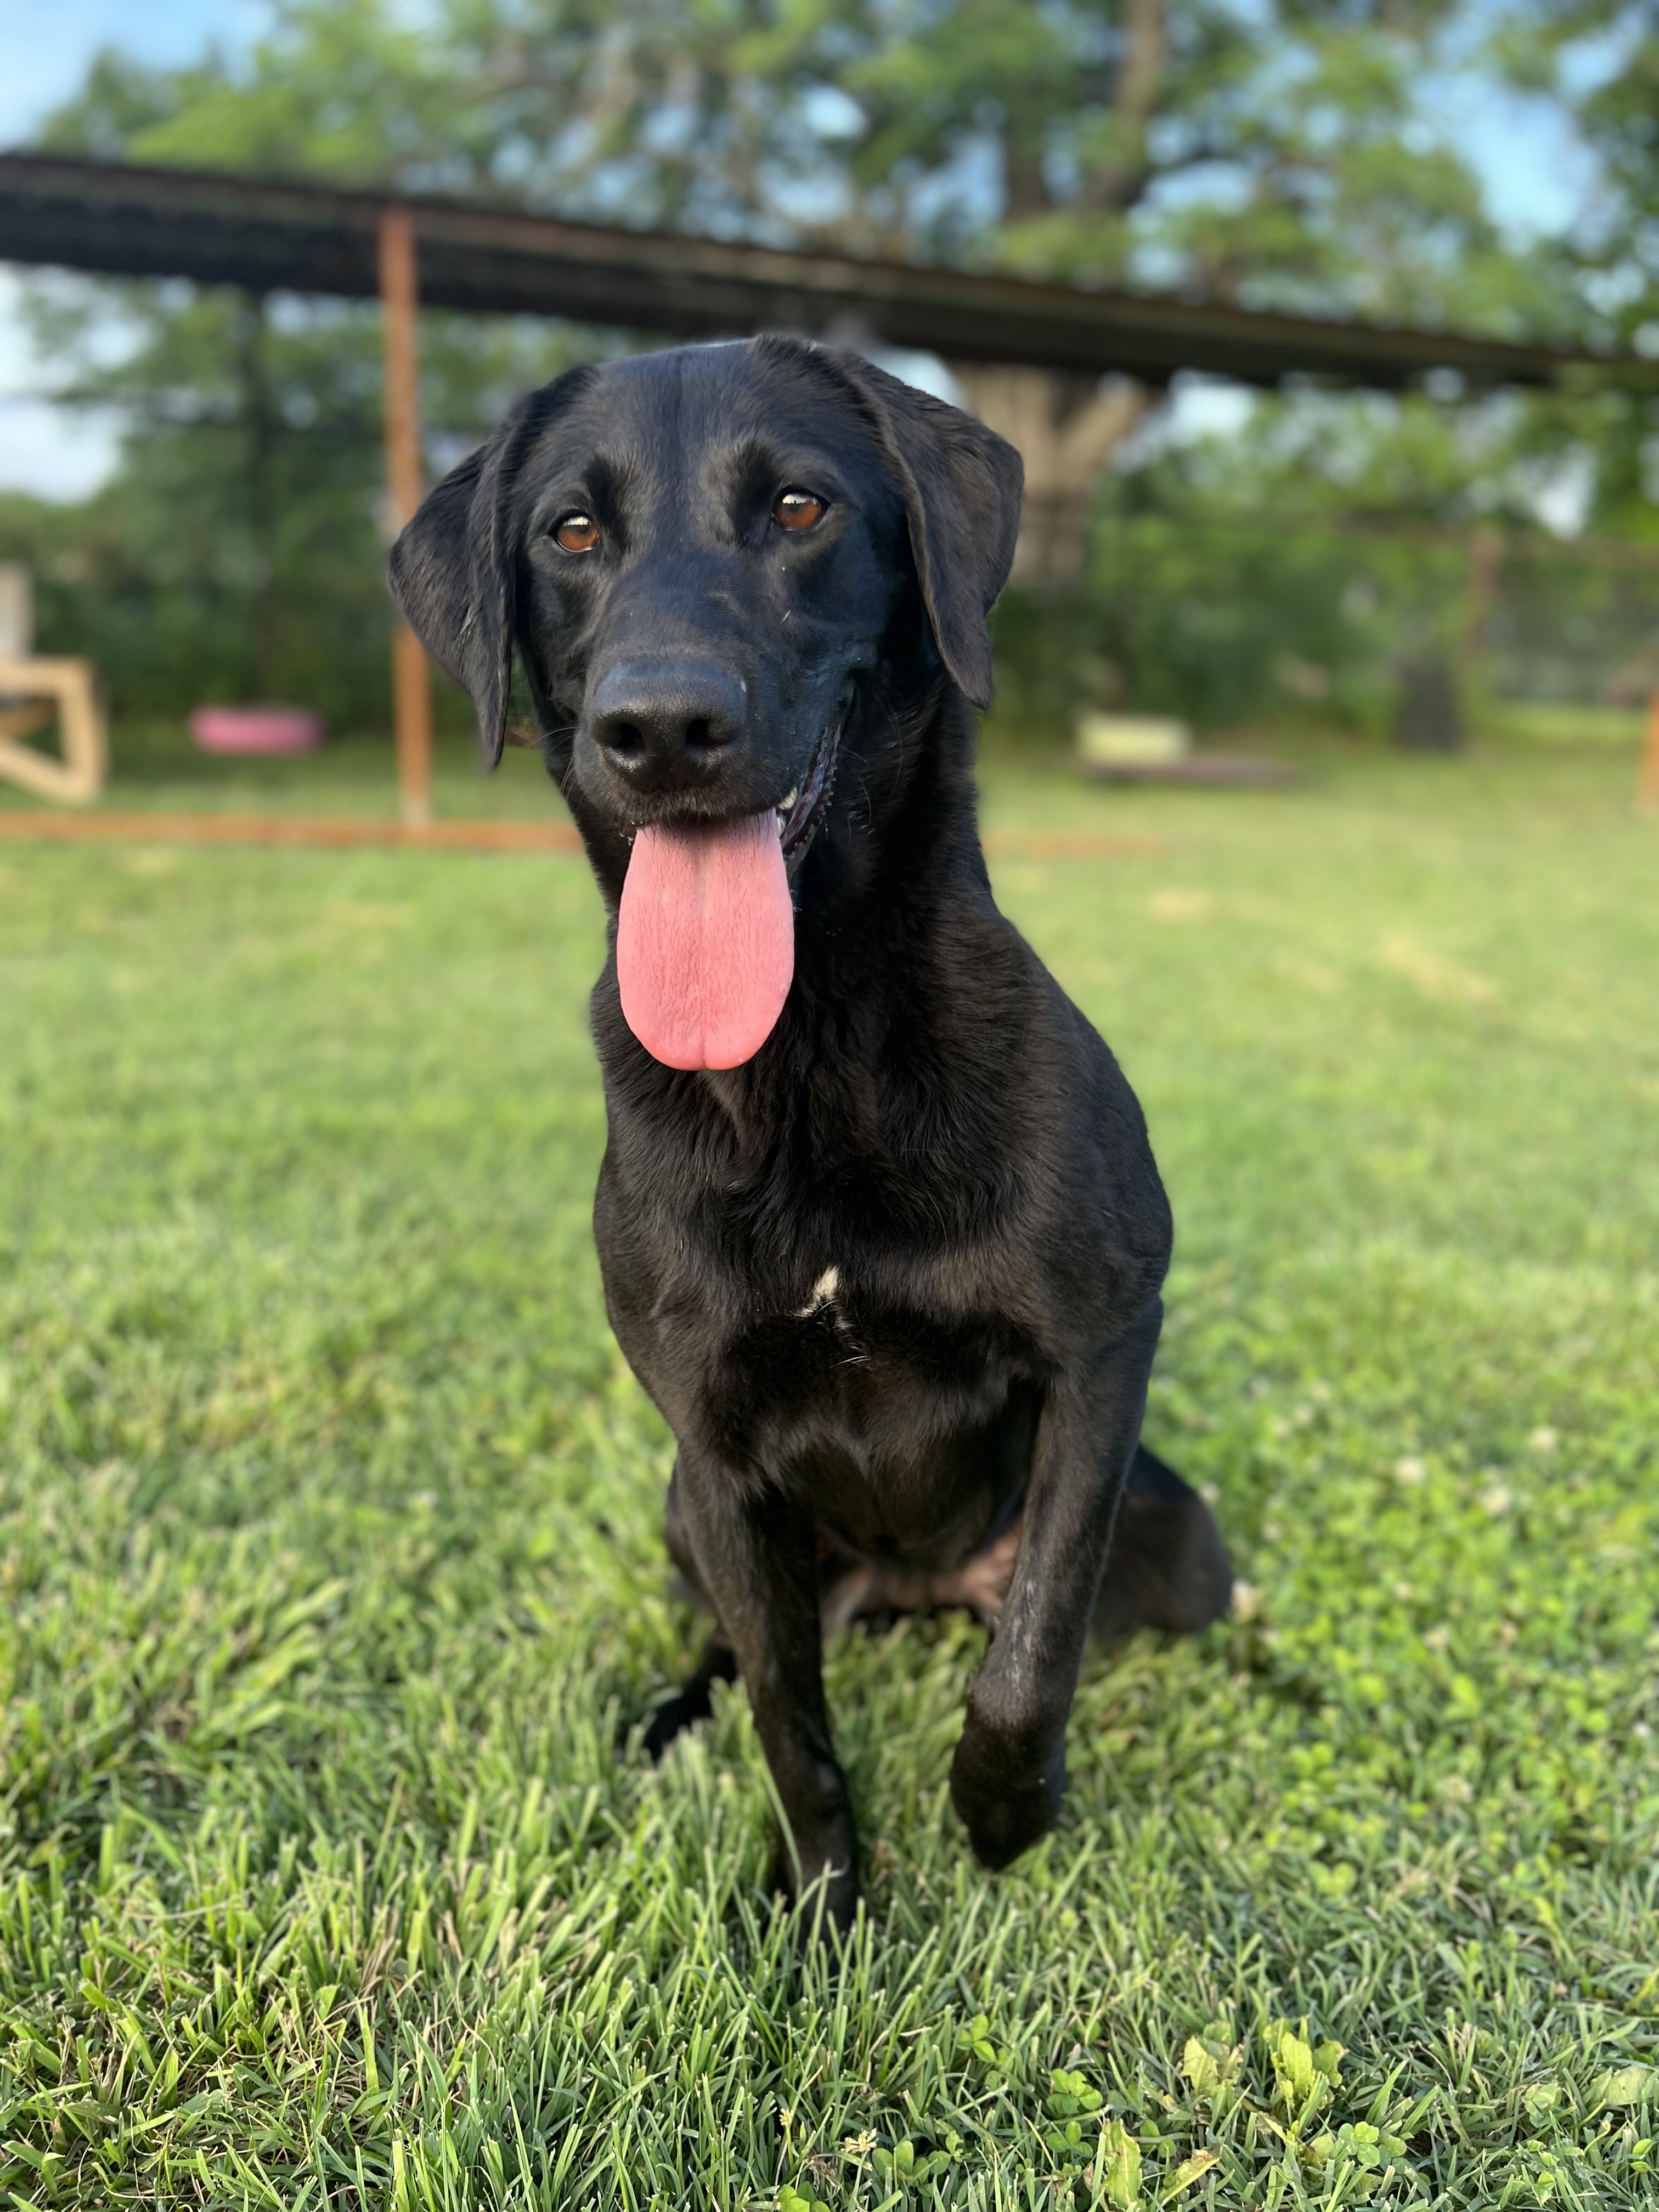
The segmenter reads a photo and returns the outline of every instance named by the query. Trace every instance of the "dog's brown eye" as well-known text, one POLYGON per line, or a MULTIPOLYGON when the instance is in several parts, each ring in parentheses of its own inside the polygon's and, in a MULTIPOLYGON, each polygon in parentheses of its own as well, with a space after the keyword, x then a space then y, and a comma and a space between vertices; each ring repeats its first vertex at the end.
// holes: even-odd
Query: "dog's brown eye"
POLYGON ((557 544, 567 551, 578 554, 592 551, 599 543, 600 532, 597 523, 587 514, 578 511, 564 517, 556 526, 553 533, 557 544))
POLYGON ((806 490, 792 488, 781 492, 774 505, 773 518, 786 531, 800 531, 809 529, 821 520, 828 503, 819 496, 806 490))

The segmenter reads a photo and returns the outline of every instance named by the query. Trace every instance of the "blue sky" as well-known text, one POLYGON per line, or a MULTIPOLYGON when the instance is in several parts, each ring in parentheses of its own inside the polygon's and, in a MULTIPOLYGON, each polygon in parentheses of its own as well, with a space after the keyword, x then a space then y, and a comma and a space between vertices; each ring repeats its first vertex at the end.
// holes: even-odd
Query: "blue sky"
MULTIPOLYGON (((264 0, 0 0, 0 147, 27 140, 43 116, 74 92, 99 48, 112 44, 152 64, 176 64, 193 58, 212 38, 234 50, 249 43, 269 16, 264 0)), ((1522 231, 1548 231, 1567 220, 1589 180, 1583 158, 1551 111, 1541 103, 1501 98, 1467 82, 1446 86, 1436 99, 1442 120, 1455 130, 1486 180, 1492 205, 1501 219, 1522 231)), ((108 471, 114 453, 112 426, 65 413, 33 398, 50 368, 34 360, 19 316, 17 277, 0 265, 0 489, 29 489, 53 497, 75 497, 94 487, 108 471)))
POLYGON ((255 31, 266 11, 256 0, 8 0, 0 9, 0 144, 13 144, 28 134, 41 116, 69 97, 80 82, 93 55, 103 46, 116 45, 151 62, 166 64, 192 59, 212 38, 236 46, 255 31))
MULTIPOLYGON (((234 46, 255 33, 266 12, 257 0, 0 0, 0 146, 15 145, 27 138, 43 116, 72 95, 96 52, 110 44, 162 66, 192 59, 212 38, 234 46)), ((18 315, 16 276, 0 265, 0 488, 33 490, 52 497, 73 497, 94 488, 107 472, 114 453, 111 426, 68 414, 29 397, 42 378, 18 315)))

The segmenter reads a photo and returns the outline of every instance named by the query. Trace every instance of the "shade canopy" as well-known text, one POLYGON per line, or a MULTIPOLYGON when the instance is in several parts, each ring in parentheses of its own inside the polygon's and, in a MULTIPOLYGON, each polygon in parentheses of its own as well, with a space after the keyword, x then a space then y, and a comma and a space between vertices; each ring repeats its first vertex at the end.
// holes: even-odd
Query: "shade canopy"
MULTIPOLYGON (((1267 386, 1297 376, 1397 389, 1449 369, 1474 386, 1558 384, 1576 379, 1652 384, 1656 366, 1639 359, 1443 331, 1255 312, 1133 292, 1030 283, 1019 278, 557 221, 473 201, 398 194, 415 222, 422 302, 457 310, 550 316, 683 337, 748 335, 762 329, 790 329, 931 351, 950 361, 1029 366, 1096 376, 1118 371, 1158 383, 1186 368, 1267 386)), ((259 178, 15 153, 0 155, 0 259, 124 276, 179 277, 252 289, 368 298, 376 295, 378 222, 394 197, 259 178)))

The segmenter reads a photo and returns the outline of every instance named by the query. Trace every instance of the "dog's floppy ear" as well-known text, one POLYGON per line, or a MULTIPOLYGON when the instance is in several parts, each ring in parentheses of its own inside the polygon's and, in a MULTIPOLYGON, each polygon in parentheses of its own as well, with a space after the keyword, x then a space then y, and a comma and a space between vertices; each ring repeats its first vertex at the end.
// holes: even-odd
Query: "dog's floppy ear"
POLYGON ((511 495, 521 463, 545 426, 591 378, 592 371, 579 368, 520 400, 489 440, 433 489, 394 544, 389 560, 389 582, 393 600, 423 646, 471 696, 476 712, 480 749, 491 769, 498 763, 503 749, 511 680, 515 612, 516 549, 511 542, 511 495))
POLYGON ((992 656, 987 619, 1008 577, 1018 532, 1024 465, 1017 450, 972 416, 903 382, 854 354, 833 355, 838 370, 856 390, 902 489, 914 562, 939 652, 950 677, 975 707, 988 708, 992 689, 992 656))

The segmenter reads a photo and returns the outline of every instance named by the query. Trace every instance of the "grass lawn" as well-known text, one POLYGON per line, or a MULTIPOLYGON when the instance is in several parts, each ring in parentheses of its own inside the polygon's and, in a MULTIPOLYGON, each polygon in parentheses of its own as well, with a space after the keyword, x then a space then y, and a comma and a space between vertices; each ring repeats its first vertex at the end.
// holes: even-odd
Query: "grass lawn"
MULTIPOLYGON (((1214 1494, 1249 1589, 1237 1621, 1190 1644, 1141 1643, 1087 1669, 1071 1725, 1072 1802, 1061 1831, 1001 1878, 978 1871, 948 1808, 945 1778, 981 1635, 956 1617, 836 1639, 828 1674, 866 1850, 868 1916, 842 1978, 806 1958, 763 1888, 769 1801, 741 1691, 653 1772, 631 1734, 697 1640, 668 1591, 657 1525, 670 1444, 607 1337, 586 1216, 604 1129, 584 1001, 602 949, 599 899, 574 858, 0 846, 0 2203, 19 2206, 904 2206, 1653 2205, 1659 2198, 1659 825, 1632 816, 1627 760, 1532 752, 1456 763, 1326 756, 1285 793, 1109 792, 994 764, 987 818, 1001 828, 1125 830, 1166 843, 1117 859, 999 858, 999 896, 1117 1049, 1146 1105, 1179 1230, 1149 1437, 1214 1494)), ((378 804, 340 753, 325 806, 378 804)))
MULTIPOLYGON (((124 811, 305 813, 333 817, 393 817, 398 809, 393 744, 385 732, 349 732, 334 738, 315 753, 295 757, 211 756, 197 750, 181 722, 152 721, 122 726, 112 735, 114 773, 107 796, 110 806, 124 811)), ((434 739, 433 781, 435 811, 442 819, 474 817, 569 820, 552 798, 539 755, 514 745, 493 775, 483 769, 472 741, 470 708, 463 726, 453 690, 440 678, 440 728, 434 739)), ((34 803, 0 782, 0 808, 34 803)))

